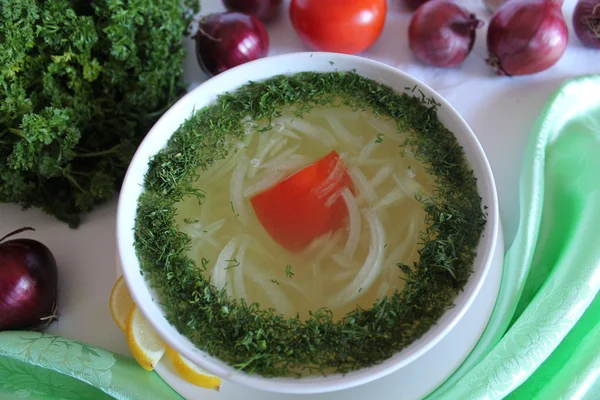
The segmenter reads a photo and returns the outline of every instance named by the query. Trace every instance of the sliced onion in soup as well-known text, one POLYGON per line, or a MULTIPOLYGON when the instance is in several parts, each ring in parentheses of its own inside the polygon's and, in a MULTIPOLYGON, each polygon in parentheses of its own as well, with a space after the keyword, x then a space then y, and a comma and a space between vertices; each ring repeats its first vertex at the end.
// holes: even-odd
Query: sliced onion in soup
POLYGON ((337 308, 353 302, 367 292, 380 275, 382 271, 385 241, 385 232, 378 216, 372 209, 364 209, 363 214, 369 225, 371 237, 371 242, 369 248, 369 252, 363 265, 358 273, 351 283, 334 296, 329 303, 329 308, 337 308))
POLYGON ((225 288, 229 296, 232 296, 232 287, 231 282, 227 280, 228 267, 233 257, 233 255, 240 243, 240 237, 236 236, 230 240, 230 241, 222 250, 213 268, 211 278, 211 284, 218 289, 222 289, 225 288))

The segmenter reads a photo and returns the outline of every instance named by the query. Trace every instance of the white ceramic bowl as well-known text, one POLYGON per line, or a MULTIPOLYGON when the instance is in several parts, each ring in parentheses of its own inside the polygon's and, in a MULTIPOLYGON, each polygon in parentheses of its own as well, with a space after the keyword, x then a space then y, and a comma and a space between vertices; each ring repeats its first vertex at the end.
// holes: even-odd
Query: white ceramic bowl
MULTIPOLYGON (((389 374, 416 361, 426 353, 452 331, 471 306, 491 269, 498 271, 502 262, 502 243, 496 191, 491 169, 482 148, 473 132, 457 112, 436 92, 421 82, 402 72, 384 64, 360 57, 329 53, 295 53, 257 60, 229 70, 207 81, 186 95, 167 111, 151 130, 140 145, 129 167, 120 193, 117 220, 117 247, 126 282, 136 303, 158 333, 170 346, 195 363, 212 373, 228 380, 258 389, 283 393, 315 393, 333 391, 360 385, 389 374), (220 93, 235 90, 250 80, 257 81, 281 74, 292 74, 307 71, 325 72, 350 70, 392 87, 400 93, 417 85, 426 96, 432 97, 441 104, 438 112, 441 122, 454 133, 476 175, 479 191, 488 212, 488 220, 478 248, 473 273, 463 291, 455 298, 455 307, 447 311, 438 322, 425 335, 403 350, 381 364, 343 375, 337 374, 325 377, 305 378, 268 378, 240 372, 221 361, 199 350, 166 320, 153 291, 148 286, 140 273, 140 265, 134 250, 134 225, 138 198, 143 190, 143 178, 148 168, 148 160, 165 146, 171 135, 192 112, 213 102, 220 93)), ((475 339, 483 329, 495 300, 498 285, 496 281, 492 286, 496 292, 488 300, 489 306, 484 318, 477 320, 472 327, 475 339)), ((463 341, 448 345, 464 347, 462 359, 474 344, 472 339, 469 344, 463 341)), ((455 368, 463 359, 448 362, 455 368)), ((495 273, 494 279, 499 281, 499 274, 495 273)), ((444 371, 446 377, 452 371, 444 371)))

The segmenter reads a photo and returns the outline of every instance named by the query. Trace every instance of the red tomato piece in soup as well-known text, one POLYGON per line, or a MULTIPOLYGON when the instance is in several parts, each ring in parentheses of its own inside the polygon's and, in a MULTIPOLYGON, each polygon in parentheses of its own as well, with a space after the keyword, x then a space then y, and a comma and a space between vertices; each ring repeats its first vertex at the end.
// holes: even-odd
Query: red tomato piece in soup
POLYGON ((349 212, 341 195, 331 203, 332 197, 347 187, 352 190, 352 182, 346 171, 346 167, 336 151, 332 151, 320 160, 303 168, 272 187, 252 197, 250 201, 259 220, 273 240, 291 252, 298 252, 305 248, 316 238, 328 232, 343 228, 349 212))

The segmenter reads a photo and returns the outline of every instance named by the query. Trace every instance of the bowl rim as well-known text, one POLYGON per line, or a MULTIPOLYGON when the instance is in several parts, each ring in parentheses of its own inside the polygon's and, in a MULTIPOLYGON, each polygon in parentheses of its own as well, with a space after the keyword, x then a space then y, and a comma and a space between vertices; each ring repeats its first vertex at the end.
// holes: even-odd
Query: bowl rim
MULTIPOLYGON (((490 164, 478 139, 464 119, 441 95, 424 83, 402 71, 380 62, 362 57, 335 53, 315 52, 299 52, 268 57, 250 62, 228 70, 204 82, 181 98, 163 114, 150 130, 138 148, 127 170, 118 200, 116 232, 118 256, 122 266, 124 278, 134 300, 151 325, 169 346, 209 372, 236 383, 258 389, 281 393, 307 394, 334 391, 361 385, 389 374, 407 365, 427 352, 444 338, 465 314, 478 294, 490 268, 494 247, 498 239, 500 221, 497 192, 490 164), (478 260, 463 292, 458 295, 455 307, 447 311, 428 332, 401 351, 379 364, 354 371, 344 375, 336 374, 315 378, 266 378, 259 375, 243 373, 196 348, 191 341, 181 334, 167 321, 144 278, 133 245, 133 227, 135 223, 135 212, 131 212, 131 202, 136 203, 133 210, 137 210, 137 202, 144 176, 148 168, 148 158, 165 146, 173 131, 165 135, 164 129, 171 124, 170 119, 178 119, 178 125, 190 114, 180 117, 181 110, 195 103, 198 96, 207 86, 213 86, 247 70, 263 67, 267 69, 297 59, 305 67, 291 73, 316 70, 315 64, 327 62, 333 72, 339 69, 335 64, 346 63, 354 65, 354 69, 364 67, 388 73, 409 86, 417 85, 426 95, 434 98, 453 120, 457 127, 452 130, 455 136, 457 131, 468 144, 472 153, 465 152, 465 156, 477 161, 472 167, 478 177, 478 189, 482 197, 485 188, 487 221, 483 236, 477 248, 478 260), (157 140, 163 144, 154 151, 149 151, 157 140), (481 176, 485 181, 482 185, 481 176)), ((216 95, 234 89, 214 90, 216 95)), ((286 73, 278 70, 267 76, 273 76, 286 73)), ((204 104, 210 103, 216 97, 212 95, 204 104)), ((251 80, 244 78, 246 83, 251 80)))

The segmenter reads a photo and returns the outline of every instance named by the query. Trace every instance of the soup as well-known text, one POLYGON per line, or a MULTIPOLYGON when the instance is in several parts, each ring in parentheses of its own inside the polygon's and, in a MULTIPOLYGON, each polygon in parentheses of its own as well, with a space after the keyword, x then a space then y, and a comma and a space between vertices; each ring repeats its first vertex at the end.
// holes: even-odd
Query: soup
POLYGON ((144 190, 139 199, 135 226, 135 245, 142 272, 154 290, 167 319, 198 348, 243 371, 268 376, 300 376, 352 371, 382 362, 415 341, 437 322, 469 279, 485 218, 475 178, 454 135, 437 119, 437 104, 413 87, 402 93, 351 72, 321 73, 307 72, 248 84, 217 98, 213 103, 195 112, 171 137, 166 147, 151 159, 144 190))
POLYGON ((235 143, 235 151, 205 171, 198 171, 199 179, 193 184, 206 195, 200 205, 193 196, 178 205, 179 228, 192 238, 189 256, 198 264, 205 263, 211 276, 211 283, 218 288, 224 288, 230 296, 273 308, 291 318, 298 314, 305 319, 311 311, 328 306, 338 319, 356 307, 368 308, 376 301, 403 287, 405 278, 396 264, 400 262, 411 265, 418 260, 419 233, 425 229, 425 212, 417 197, 431 195, 433 178, 409 151, 399 157, 401 143, 408 137, 397 132, 395 121, 381 118, 368 111, 356 112, 346 106, 313 110, 298 118, 287 108, 276 119, 258 121, 244 120, 245 136, 235 143), (319 190, 323 191, 308 209, 306 193, 319 190), (312 171, 330 159, 330 168, 316 177, 312 171), (324 227, 332 214, 338 214, 335 221, 324 227), (343 174, 347 182, 337 182, 343 174), (308 179, 308 187, 298 189, 308 179), (290 187, 277 188, 288 181, 290 187), (261 222, 269 224, 270 232, 261 222))

